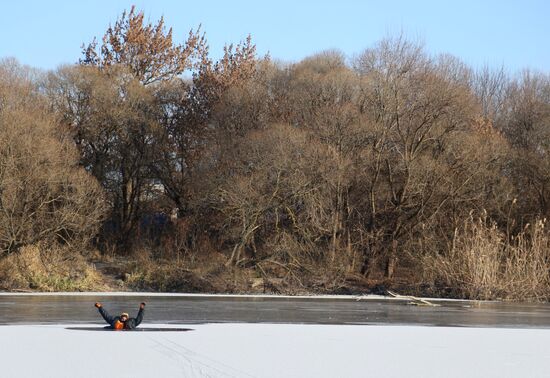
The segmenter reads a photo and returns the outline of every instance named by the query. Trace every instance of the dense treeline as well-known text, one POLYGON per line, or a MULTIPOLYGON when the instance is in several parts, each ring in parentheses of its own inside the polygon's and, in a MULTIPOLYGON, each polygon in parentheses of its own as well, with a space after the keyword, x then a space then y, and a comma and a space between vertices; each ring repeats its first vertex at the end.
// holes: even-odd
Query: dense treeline
POLYGON ((80 63, 42 74, 3 60, 0 71, 0 252, 7 260, 31 245, 50 252, 54 246, 83 254, 99 249, 101 256, 125 256, 128 283, 136 287, 164 290, 249 290, 260 281, 264 291, 341 291, 359 283, 397 285, 414 292, 482 298, 506 297, 547 299, 550 294, 550 239, 543 226, 550 210, 550 75, 528 71, 512 76, 504 70, 472 69, 450 55, 430 56, 421 45, 400 36, 384 39, 351 59, 336 51, 326 51, 289 65, 258 56, 251 38, 226 48, 220 60, 212 60, 204 34, 194 29, 181 45, 174 42, 162 19, 155 24, 144 23, 144 15, 132 9, 108 29, 102 40, 85 45, 80 63))

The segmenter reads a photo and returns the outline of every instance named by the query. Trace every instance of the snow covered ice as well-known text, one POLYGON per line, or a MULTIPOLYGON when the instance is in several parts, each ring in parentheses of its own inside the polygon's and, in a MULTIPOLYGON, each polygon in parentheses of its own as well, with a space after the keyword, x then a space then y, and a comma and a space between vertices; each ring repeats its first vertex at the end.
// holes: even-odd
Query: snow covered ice
POLYGON ((405 326, 265 324, 225 324, 161 325, 168 327, 187 327, 195 329, 189 332, 94 332, 65 329, 72 325, 18 325, 0 326, 1 351, 0 356, 1 376, 10 378, 65 377, 266 377, 447 377, 550 377, 550 329, 477 328, 405 326))

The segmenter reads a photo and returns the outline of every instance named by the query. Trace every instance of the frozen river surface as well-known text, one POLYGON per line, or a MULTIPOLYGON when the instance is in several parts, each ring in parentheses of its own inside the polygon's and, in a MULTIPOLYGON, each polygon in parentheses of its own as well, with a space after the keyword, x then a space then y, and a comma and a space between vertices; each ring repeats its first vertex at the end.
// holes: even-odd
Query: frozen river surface
POLYGON ((334 378, 395 377, 419 378, 508 377, 550 377, 550 311, 547 305, 451 301, 437 303, 438 307, 407 306, 407 301, 358 298, 292 298, 205 296, 169 296, 145 294, 87 294, 76 295, 0 295, 0 340, 6 340, 0 347, 1 377, 24 378, 125 377, 129 378, 180 377, 334 378), (93 305, 98 300, 112 312, 135 311, 142 300, 148 303, 143 327, 192 328, 187 332, 89 332, 74 328, 102 328, 103 324, 93 305))
POLYGON ((373 324, 484 327, 529 328, 550 328, 550 306, 546 304, 521 304, 493 302, 433 301, 438 307, 412 306, 405 300, 391 300, 374 297, 311 297, 259 297, 135 294, 136 293, 115 295, 101 294, 57 295, 0 295, 0 324, 101 323, 93 303, 100 302, 112 313, 128 312, 135 313, 141 300, 147 302, 146 322, 150 323, 175 324, 219 323, 287 323, 310 324, 373 324))

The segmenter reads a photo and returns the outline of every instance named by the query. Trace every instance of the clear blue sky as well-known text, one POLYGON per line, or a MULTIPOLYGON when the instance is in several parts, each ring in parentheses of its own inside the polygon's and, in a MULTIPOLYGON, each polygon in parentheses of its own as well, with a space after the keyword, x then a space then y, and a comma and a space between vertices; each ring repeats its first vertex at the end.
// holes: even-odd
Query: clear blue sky
POLYGON ((13 56, 23 63, 48 70, 64 63, 73 63, 79 59, 81 43, 91 41, 94 36, 101 37, 108 26, 124 10, 134 4, 153 21, 164 15, 167 25, 173 27, 176 39, 182 41, 189 30, 202 24, 214 54, 219 54, 224 44, 243 40, 249 32, 261 53, 270 52, 272 57, 287 61, 295 61, 324 49, 338 48, 351 57, 385 36, 403 31, 409 36, 424 41, 429 53, 449 52, 475 67, 485 64, 492 66, 503 65, 513 72, 526 67, 550 73, 550 0, 461 1, 457 0, 421 1, 322 0, 230 1, 174 1, 64 0, 24 1, 0 0, 0 57, 13 56))

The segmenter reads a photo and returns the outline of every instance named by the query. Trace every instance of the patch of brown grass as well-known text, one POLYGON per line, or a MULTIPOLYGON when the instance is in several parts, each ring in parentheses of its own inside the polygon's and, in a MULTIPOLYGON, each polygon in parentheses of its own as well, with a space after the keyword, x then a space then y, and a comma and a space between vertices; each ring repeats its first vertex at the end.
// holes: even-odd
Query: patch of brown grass
POLYGON ((90 264, 88 264, 82 256, 66 248, 57 246, 51 247, 40 245, 25 246, 19 251, 0 260, 0 290, 26 290, 52 292, 57 291, 87 291, 104 289, 101 277, 90 264))
POLYGON ((505 299, 521 301, 536 300, 548 300, 550 296, 550 276, 548 267, 550 262, 550 237, 545 230, 545 221, 539 220, 532 224, 526 226, 522 232, 510 239, 493 223, 484 218, 475 219, 471 218, 465 221, 462 228, 456 230, 451 244, 445 253, 426 255, 423 262, 425 280, 439 287, 446 287, 453 295, 473 299, 505 299))

